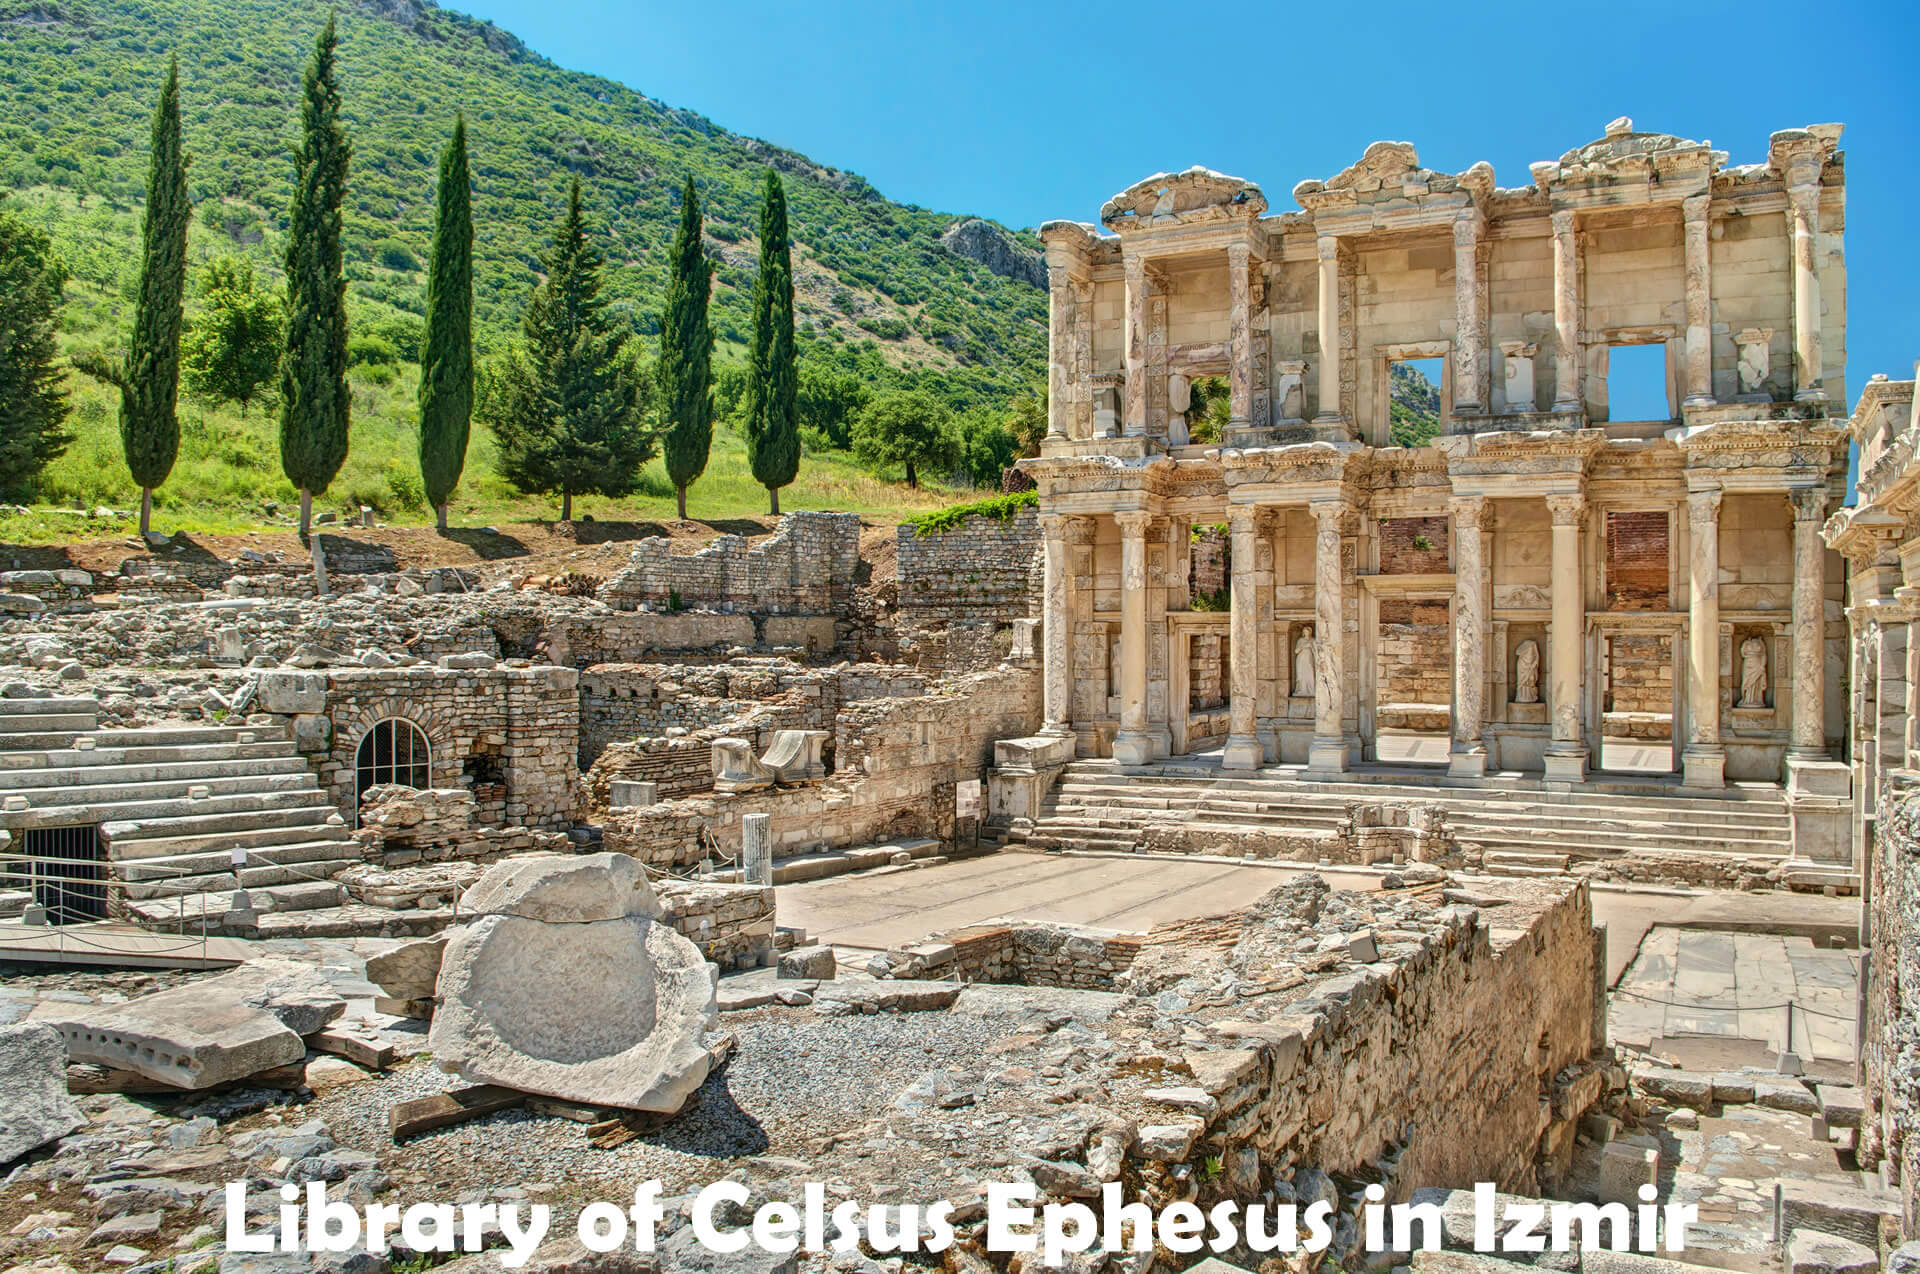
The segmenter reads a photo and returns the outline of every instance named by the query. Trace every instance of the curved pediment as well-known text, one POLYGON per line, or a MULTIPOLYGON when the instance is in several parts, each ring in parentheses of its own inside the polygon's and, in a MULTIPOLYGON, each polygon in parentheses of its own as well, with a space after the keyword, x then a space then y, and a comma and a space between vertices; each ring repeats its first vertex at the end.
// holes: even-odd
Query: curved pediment
POLYGON ((1197 166, 1179 173, 1157 173, 1138 182, 1108 200, 1101 210, 1101 221, 1116 232, 1138 226, 1255 218, 1265 212, 1269 204, 1259 186, 1242 179, 1197 166))
POLYGON ((1441 194, 1463 189, 1479 199, 1491 194, 1494 184, 1493 168, 1482 160, 1461 174, 1442 173, 1422 167, 1415 146, 1411 142, 1382 140, 1370 144, 1360 159, 1328 180, 1309 179, 1294 186, 1293 195, 1306 208, 1341 206, 1386 195, 1441 194))

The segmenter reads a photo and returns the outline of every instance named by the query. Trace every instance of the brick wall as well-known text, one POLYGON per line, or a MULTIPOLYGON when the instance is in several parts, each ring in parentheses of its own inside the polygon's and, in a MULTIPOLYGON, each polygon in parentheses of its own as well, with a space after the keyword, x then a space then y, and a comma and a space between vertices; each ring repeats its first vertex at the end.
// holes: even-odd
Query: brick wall
POLYGON ((1669 515, 1664 511, 1613 511, 1606 516, 1606 608, 1611 610, 1662 611, 1670 609, 1669 576, 1669 515))
POLYGON ((1617 634, 1610 639, 1608 711, 1613 713, 1672 714, 1674 702, 1672 637, 1662 634, 1617 634))
POLYGON ((1450 520, 1444 516, 1381 518, 1378 525, 1380 572, 1384 574, 1414 574, 1445 573, 1450 571, 1450 520))
POLYGON ((1444 600, 1385 599, 1379 603, 1379 633, 1377 659, 1380 704, 1449 704, 1451 694, 1449 632, 1449 604, 1444 600))

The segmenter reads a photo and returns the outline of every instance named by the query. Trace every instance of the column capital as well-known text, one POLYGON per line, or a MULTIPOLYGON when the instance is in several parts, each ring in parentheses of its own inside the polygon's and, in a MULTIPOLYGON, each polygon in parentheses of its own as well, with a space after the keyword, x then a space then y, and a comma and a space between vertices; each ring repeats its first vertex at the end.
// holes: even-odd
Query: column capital
POLYGON ((1576 213, 1571 209, 1562 209, 1551 212, 1551 222, 1553 233, 1557 236, 1572 235, 1576 227, 1576 213))
POLYGON ((1703 221, 1708 217, 1711 201, 1710 195, 1703 193, 1687 197, 1682 200, 1683 217, 1688 224, 1703 221))
POLYGON ((1340 250, 1340 242, 1338 236, 1323 232, 1318 235, 1316 242, 1317 258, 1322 262, 1337 261, 1340 250))
POLYGON ((1786 494, 1796 522, 1811 522, 1825 524, 1829 494, 1825 487, 1802 487, 1789 489, 1786 494))
POLYGON ((1229 263, 1233 268, 1243 270, 1247 268, 1251 259, 1251 249, 1247 243, 1238 241, 1227 244, 1226 252, 1229 263))
POLYGON ((1255 506, 1246 505, 1229 507, 1228 518, 1230 534, 1237 536, 1245 534, 1250 535, 1258 532, 1260 512, 1255 506))
POLYGON ((1689 492, 1687 497, 1690 522, 1695 526, 1705 526, 1717 523, 1723 495, 1721 488, 1716 487, 1689 492))
POLYGON ((1350 503, 1340 500, 1317 500, 1309 503, 1309 511, 1316 520, 1320 533, 1345 534, 1354 511, 1350 503))
POLYGON ((1456 525, 1461 527, 1470 526, 1477 530, 1483 529, 1488 509, 1487 497, 1476 495, 1457 495, 1449 498, 1449 511, 1456 525))
POLYGON ((1069 524, 1072 520, 1069 515, 1051 512, 1043 512, 1037 516, 1044 537, 1050 540, 1065 538, 1069 524))
POLYGON ((1816 215, 1821 191, 1817 170, 1805 180, 1791 180, 1798 173, 1790 174, 1790 183, 1787 191, 1791 207, 1795 213, 1807 216, 1816 215))
POLYGON ((1476 207, 1456 215, 1452 225, 1453 240, 1456 247, 1469 247, 1477 244, 1485 219, 1476 207))
POLYGON ((1112 515, 1124 538, 1143 538, 1156 516, 1149 511, 1135 510, 1121 510, 1112 515))
POLYGON ((1579 492, 1549 494, 1544 497, 1554 526, 1578 526, 1587 506, 1585 495, 1579 492))

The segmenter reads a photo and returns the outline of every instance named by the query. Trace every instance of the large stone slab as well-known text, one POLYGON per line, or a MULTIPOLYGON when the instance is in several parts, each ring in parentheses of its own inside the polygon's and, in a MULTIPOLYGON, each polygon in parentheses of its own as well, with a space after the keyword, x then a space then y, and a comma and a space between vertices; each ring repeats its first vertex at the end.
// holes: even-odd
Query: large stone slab
POLYGON ((66 1083, 67 1052, 59 1031, 42 1021, 0 1027, 0 1166, 32 1150, 85 1126, 88 1120, 69 1095, 66 1083))
POLYGON ((428 1040, 437 1065, 474 1082, 495 1084, 587 1104, 675 1113, 706 1078, 713 1061, 701 1038, 716 1017, 715 972, 692 942, 650 913, 658 908, 640 865, 620 854, 513 860, 497 865, 473 888, 490 905, 597 918, 558 924, 520 914, 488 914, 450 936, 436 988, 440 1003, 428 1040))
POLYGON ((42 1019, 60 1031, 72 1060, 132 1071, 153 1080, 187 1089, 203 1089, 302 1059, 306 1050, 301 1036, 316 1032, 345 1010, 345 1002, 315 967, 285 960, 256 960, 218 977, 117 1005, 66 1006, 42 1019))
POLYGON ((1809 1229, 1800 1229, 1792 1233, 1786 1253, 1786 1264, 1790 1274, 1873 1274, 1881 1268, 1877 1248, 1871 1248, 1846 1238, 1809 1229))
POLYGON ((510 916, 550 923, 583 923, 637 916, 656 917, 662 914, 641 863, 624 854, 600 853, 580 856, 535 854, 505 860, 491 867, 461 898, 461 911, 479 916, 510 916))
POLYGON ((393 998, 404 1000, 430 999, 434 994, 447 939, 443 933, 404 943, 391 950, 368 958, 366 962, 366 978, 393 998))

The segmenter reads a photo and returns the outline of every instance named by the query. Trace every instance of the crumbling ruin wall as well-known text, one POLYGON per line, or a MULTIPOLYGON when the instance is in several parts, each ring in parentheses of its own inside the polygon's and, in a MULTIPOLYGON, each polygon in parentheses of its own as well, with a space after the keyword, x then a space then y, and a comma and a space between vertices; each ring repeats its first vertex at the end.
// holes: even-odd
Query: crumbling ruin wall
POLYGON ((853 591, 858 563, 859 518, 855 514, 802 512, 786 514, 775 534, 755 547, 739 536, 722 536, 696 554, 674 555, 671 540, 657 537, 638 542, 627 567, 607 581, 598 594, 603 601, 622 610, 679 604, 725 611, 769 615, 834 615, 845 609, 853 591))
POLYGON ((902 638, 921 666, 959 674, 996 667, 1009 651, 1011 621, 1031 614, 1030 581, 1041 538, 1035 509, 1024 508, 1008 519, 969 516, 950 529, 922 534, 908 524, 897 528, 899 622, 902 638))
POLYGON ((742 884, 684 881, 654 876, 651 884, 668 922, 697 946, 705 958, 727 969, 756 958, 775 946, 775 892, 771 887, 742 884))
POLYGON ((1882 777, 1878 824, 1866 864, 1871 952, 1868 965, 1866 1030, 1862 1040, 1861 1070, 1867 1102, 1859 1153, 1859 1165, 1867 1170, 1890 1158, 1898 1167, 1905 1232, 1920 1233, 1920 774, 1898 770, 1882 777))
POLYGON ((648 809, 612 811, 603 828, 605 846, 660 867, 686 866, 715 851, 728 858, 739 854, 741 816, 756 812, 769 813, 776 855, 856 847, 912 835, 950 839, 954 833, 954 788, 959 780, 985 778, 997 738, 1031 735, 1040 725, 1038 679, 1033 671, 1009 669, 941 682, 932 694, 844 703, 834 718, 835 771, 826 781, 788 788, 665 801, 648 809))
POLYGON ((958 977, 961 981, 1102 990, 1111 990, 1137 957, 1146 935, 1061 924, 1010 920, 1003 922, 987 922, 937 934, 917 944, 888 951, 885 955, 889 977, 911 979, 944 979, 958 977))

